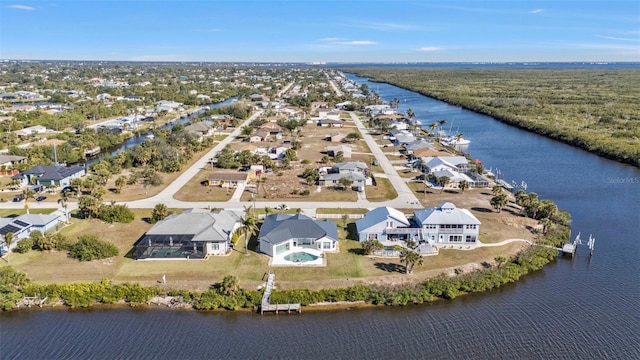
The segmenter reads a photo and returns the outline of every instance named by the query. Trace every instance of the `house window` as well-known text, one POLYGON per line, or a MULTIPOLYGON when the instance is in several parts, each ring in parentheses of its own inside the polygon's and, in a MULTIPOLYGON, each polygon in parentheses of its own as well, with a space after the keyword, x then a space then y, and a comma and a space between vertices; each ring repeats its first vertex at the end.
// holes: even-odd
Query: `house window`
POLYGON ((276 246, 275 253, 277 255, 289 250, 290 249, 289 242, 282 244, 276 246))
POLYGON ((452 242, 462 242, 462 236, 460 235, 452 235, 449 237, 449 241, 452 242))
POLYGON ((367 240, 377 240, 378 238, 378 234, 374 233, 370 233, 369 235, 368 233, 367 240))
POLYGON ((211 249, 215 251, 220 250, 220 244, 218 243, 212 243, 211 245, 211 249))
POLYGON ((475 236, 467 235, 465 239, 465 242, 469 242, 468 243, 472 242, 476 242, 476 238, 475 236))
POLYGON ((331 243, 329 242, 323 242, 322 244, 322 248, 327 250, 331 249, 331 243))
POLYGON ((393 228, 393 222, 391 221, 387 221, 386 227, 389 228, 393 228))
POLYGON ((471 225, 466 225, 466 229, 476 229, 477 227, 477 225, 473 224, 471 225))

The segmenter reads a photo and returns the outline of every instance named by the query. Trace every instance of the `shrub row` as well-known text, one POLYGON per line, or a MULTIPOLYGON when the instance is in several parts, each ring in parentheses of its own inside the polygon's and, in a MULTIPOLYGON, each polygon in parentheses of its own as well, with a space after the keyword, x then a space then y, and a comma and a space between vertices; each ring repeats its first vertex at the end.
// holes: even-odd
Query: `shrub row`
MULTIPOLYGON (((394 306, 434 301, 439 298, 452 299, 462 293, 470 293, 487 291, 518 280, 522 276, 532 271, 540 270, 543 266, 557 258, 557 249, 532 245, 501 267, 486 269, 454 277, 438 277, 416 284, 395 286, 357 285, 345 288, 314 290, 304 289, 274 290, 271 296, 271 303, 297 303, 308 305, 316 303, 346 301, 350 302, 361 301, 373 304, 381 304, 394 306)), ((144 287, 138 284, 112 284, 107 280, 95 283, 81 283, 58 285, 27 284, 23 273, 14 272, 4 276, 0 272, 0 305, 9 310, 15 305, 15 301, 24 296, 33 296, 48 297, 48 301, 63 300, 65 304, 71 307, 87 307, 97 303, 114 303, 118 301, 125 301, 131 304, 143 303, 163 291, 156 287, 144 287)), ((191 302, 196 310, 212 310, 221 308, 231 310, 258 306, 261 301, 262 293, 254 290, 241 289, 225 294, 219 289, 211 289, 204 292, 191 292, 187 290, 179 290, 168 292, 172 296, 182 296, 185 302, 191 302)), ((9 267, 0 269, 8 273, 9 267)))

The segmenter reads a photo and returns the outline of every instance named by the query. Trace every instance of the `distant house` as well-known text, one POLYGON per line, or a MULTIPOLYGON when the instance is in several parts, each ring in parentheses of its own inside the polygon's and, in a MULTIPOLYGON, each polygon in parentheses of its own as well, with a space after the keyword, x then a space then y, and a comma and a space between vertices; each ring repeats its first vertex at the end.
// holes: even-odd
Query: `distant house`
POLYGON ((25 136, 29 136, 44 133, 47 131, 47 128, 43 126, 39 125, 29 127, 18 130, 14 132, 20 137, 25 136))
MULTIPOLYGON (((27 238, 32 232, 37 230, 44 234, 46 232, 55 228, 61 221, 59 214, 54 213, 52 214, 24 214, 14 218, 0 218, 0 236, 4 237, 8 233, 13 233, 16 239, 11 246, 12 250, 21 239, 27 238)), ((0 253, 5 253, 8 249, 5 243, 0 245, 0 253)))
POLYGON ((321 174, 318 182, 320 186, 341 186, 340 182, 342 178, 347 178, 352 182, 351 185, 352 188, 360 189, 364 188, 364 186, 373 184, 371 178, 364 175, 360 173, 330 173, 326 174, 321 174))
POLYGON ((191 134, 196 136, 201 143, 204 138, 210 136, 214 134, 216 129, 212 121, 204 121, 193 123, 185 127, 184 130, 191 134))
POLYGON ((330 156, 334 157, 340 152, 342 152, 343 158, 348 159, 352 158, 352 149, 350 146, 344 145, 338 145, 334 146, 328 146, 327 149, 327 155, 330 156))
POLYGON ((250 95, 250 100, 256 102, 260 101, 264 101, 265 99, 266 98, 262 95, 258 94, 254 94, 250 95))
POLYGON ((368 168, 366 164, 362 162, 358 161, 352 161, 350 162, 342 162, 335 164, 332 168, 331 172, 334 173, 346 174, 355 173, 359 173, 364 175, 368 175, 368 168))
POLYGON ((340 111, 333 109, 330 110, 320 110, 318 111, 318 115, 321 119, 322 118, 333 120, 340 120, 340 111))
POLYGON ((157 223, 139 239, 135 246, 137 260, 152 260, 203 259, 210 255, 226 255, 231 249, 231 238, 242 225, 241 221, 243 214, 237 211, 225 210, 190 209, 178 214, 174 214, 157 223))
POLYGON ((60 186, 69 186, 72 179, 79 178, 86 174, 86 169, 82 166, 75 165, 71 167, 47 165, 41 165, 29 169, 19 174, 12 177, 13 180, 20 180, 23 185, 60 186))
POLYGON ((392 231, 398 228, 405 228, 410 227, 411 223, 403 213, 393 208, 387 207, 379 207, 366 213, 364 217, 356 221, 355 225, 358 235, 358 239, 360 242, 368 240, 378 240, 382 242, 389 240, 399 238, 397 233, 392 231))
POLYGON ((327 127, 343 127, 343 121, 325 118, 318 120, 318 126, 327 127))
POLYGON ((428 208, 423 210, 416 210, 414 213, 414 221, 422 230, 422 238, 432 244, 457 244, 455 243, 473 244, 477 243, 479 235, 479 230, 481 222, 467 209, 460 209, 450 202, 446 202, 437 207, 428 208))
POLYGON ((245 185, 249 180, 249 173, 232 172, 234 173, 213 173, 207 178, 207 182, 209 186, 217 186, 225 188, 235 188, 241 185, 245 185))
POLYGON ((332 133, 328 135, 327 134, 326 140, 330 141, 331 142, 342 142, 346 137, 346 135, 342 133, 332 133))
POLYGON ((0 154, 0 168, 5 169, 10 169, 16 166, 16 165, 26 163, 26 157, 23 156, 5 155, 0 154))
POLYGON ((258 235, 259 246, 260 252, 264 253, 272 257, 279 256, 284 256, 304 248, 317 250, 321 252, 334 252, 338 251, 338 236, 337 225, 335 222, 327 220, 320 221, 311 219, 310 217, 300 214, 293 215, 281 214, 273 214, 266 217, 258 235))

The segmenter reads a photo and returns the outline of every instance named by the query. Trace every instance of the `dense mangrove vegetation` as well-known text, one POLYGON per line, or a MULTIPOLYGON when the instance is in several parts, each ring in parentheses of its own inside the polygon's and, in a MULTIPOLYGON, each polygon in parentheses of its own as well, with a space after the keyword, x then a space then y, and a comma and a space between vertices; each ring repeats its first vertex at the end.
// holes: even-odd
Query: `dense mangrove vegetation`
MULTIPOLYGON (((454 69, 430 68, 349 68, 343 70, 375 81, 389 83, 455 105, 493 117, 498 120, 581 148, 605 157, 640 167, 640 69, 488 69, 458 68, 454 69)), ((433 122, 439 119, 422 119, 433 122)))
MULTIPOLYGON (((24 297, 37 296, 46 300, 48 304, 61 303, 72 308, 92 306, 96 304, 109 304, 124 302, 132 306, 148 303, 154 296, 162 295, 179 297, 182 304, 201 310, 252 308, 260 304, 262 292, 239 287, 236 276, 228 275, 218 283, 214 283, 209 290, 202 292, 195 292, 187 290, 173 290, 168 292, 158 287, 147 287, 136 284, 115 284, 107 280, 91 283, 53 284, 40 284, 32 283, 25 274, 9 266, 0 267, 0 308, 4 310, 14 309, 24 297)), ((336 302, 341 301, 354 302, 358 301, 372 304, 399 305, 428 302, 438 299, 452 299, 461 294, 487 291, 518 280, 522 276, 530 272, 542 269, 544 265, 555 259, 558 253, 554 247, 531 246, 510 259, 500 259, 498 266, 452 277, 440 276, 421 283, 394 286, 376 285, 356 285, 345 288, 313 290, 304 289, 274 290, 271 296, 271 303, 300 303, 304 305, 326 302, 336 302)))

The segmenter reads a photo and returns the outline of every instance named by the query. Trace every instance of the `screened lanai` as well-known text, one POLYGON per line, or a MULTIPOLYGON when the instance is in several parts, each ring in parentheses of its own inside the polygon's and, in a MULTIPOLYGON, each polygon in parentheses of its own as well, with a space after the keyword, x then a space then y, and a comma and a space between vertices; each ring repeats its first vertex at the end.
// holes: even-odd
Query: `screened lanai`
POLYGON ((150 235, 146 234, 136 243, 136 258, 140 260, 147 259, 205 259, 205 253, 204 248, 207 242, 197 241, 192 241, 194 234, 177 234, 168 235, 154 234, 150 235))

